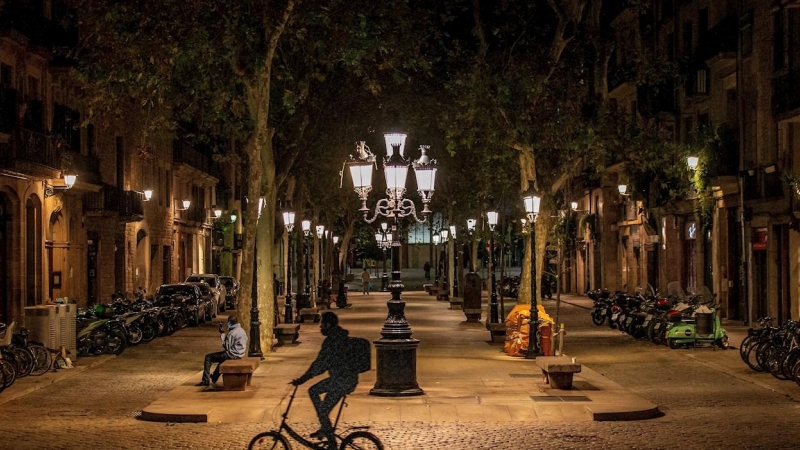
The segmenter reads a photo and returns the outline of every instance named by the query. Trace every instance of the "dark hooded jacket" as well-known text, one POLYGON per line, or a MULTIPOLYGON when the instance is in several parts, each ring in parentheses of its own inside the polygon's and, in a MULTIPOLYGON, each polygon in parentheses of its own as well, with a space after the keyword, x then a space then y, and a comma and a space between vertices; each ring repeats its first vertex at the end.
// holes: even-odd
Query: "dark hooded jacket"
POLYGON ((353 364, 351 355, 348 354, 348 338, 349 332, 338 325, 330 328, 319 353, 316 359, 305 373, 299 378, 304 382, 327 371, 332 382, 354 389, 358 382, 358 370, 353 364))

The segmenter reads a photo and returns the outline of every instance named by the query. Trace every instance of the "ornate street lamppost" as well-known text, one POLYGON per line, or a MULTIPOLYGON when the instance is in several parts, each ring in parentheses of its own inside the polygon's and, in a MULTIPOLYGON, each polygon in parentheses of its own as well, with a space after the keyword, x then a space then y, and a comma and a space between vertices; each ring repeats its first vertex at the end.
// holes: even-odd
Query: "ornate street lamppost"
POLYGON ((449 254, 448 250, 449 230, 448 228, 443 228, 440 233, 444 251, 443 270, 443 281, 442 285, 444 289, 449 291, 448 281, 449 277, 449 254))
POLYGON ((458 243, 456 232, 456 225, 450 225, 450 235, 453 240, 454 246, 454 267, 453 290, 453 296, 457 298, 459 294, 458 290, 459 272, 459 257, 460 249, 458 243))
POLYGON ((472 251, 473 253, 472 246, 472 238, 474 234, 476 227, 476 219, 467 219, 467 228, 470 239, 470 251, 469 266, 469 270, 471 273, 474 272, 473 258, 472 251))
POLYGON ((370 210, 367 206, 367 197, 372 188, 372 168, 376 163, 375 156, 363 141, 357 143, 356 152, 348 163, 355 190, 362 202, 361 211, 367 223, 373 223, 379 215, 392 219, 392 277, 389 287, 391 299, 387 304, 389 312, 381 331, 381 338, 375 341, 377 365, 377 380, 370 394, 381 396, 408 396, 424 394, 416 380, 416 350, 420 341, 411 338, 412 332, 404 314, 405 303, 400 298, 404 287, 401 278, 399 259, 399 218, 410 217, 419 223, 425 222, 430 211, 428 206, 434 191, 436 162, 427 156, 428 146, 420 146, 421 157, 411 163, 404 155, 406 133, 385 133, 387 155, 383 161, 387 198, 377 200, 373 217, 369 217, 370 210), (406 192, 406 182, 409 166, 413 166, 423 207, 421 220, 417 215, 414 202, 404 197, 406 192))
POLYGON ((295 214, 293 211, 288 210, 283 212, 283 216, 284 224, 288 234, 288 253, 287 276, 287 291, 285 299, 285 306, 284 323, 289 324, 293 323, 292 298, 292 287, 293 283, 292 276, 293 254, 294 250, 292 236, 292 232, 294 228, 295 214))
POLYGON ((540 208, 541 198, 532 194, 528 194, 523 198, 525 209, 529 222, 531 234, 531 302, 528 349, 526 353, 526 359, 534 359, 538 356, 543 355, 540 345, 538 334, 538 328, 539 324, 538 317, 538 297, 536 287, 536 239, 535 226, 540 208))
POLYGON ((439 233, 435 233, 432 237, 433 242, 434 246, 434 259, 435 269, 434 278, 434 282, 438 284, 441 275, 439 268, 439 257, 438 246, 441 240, 441 237, 439 233))
POLYGON ((496 211, 490 211, 486 213, 487 217, 487 221, 491 232, 490 236, 489 255, 491 282, 490 307, 490 323, 499 323, 499 318, 497 292, 495 271, 494 250, 494 234, 495 228, 498 222, 499 213, 496 211))
MULTIPOLYGON (((254 245, 253 262, 253 284, 251 290, 251 323, 249 345, 248 353, 250 357, 263 357, 260 340, 260 325, 258 299, 258 249, 257 240, 254 245)), ((257 228, 264 202, 264 198, 259 198, 258 211, 256 227, 257 228)))
POLYGON ((325 235, 325 229, 324 225, 317 225, 315 228, 319 244, 318 247, 318 280, 317 297, 321 298, 323 294, 322 290, 323 280, 323 238, 325 235))
POLYGON ((387 249, 390 249, 393 241, 393 234, 388 229, 388 224, 385 222, 381 222, 381 227, 375 234, 376 243, 383 253, 383 273, 381 279, 381 286, 380 291, 384 292, 388 291, 388 283, 386 279, 386 253, 387 249))
POLYGON ((305 261, 304 260, 305 274, 305 281, 304 294, 310 294, 310 285, 309 274, 310 270, 309 263, 309 259, 308 238, 311 234, 311 220, 303 220, 301 224, 304 235, 303 240, 303 250, 305 261))

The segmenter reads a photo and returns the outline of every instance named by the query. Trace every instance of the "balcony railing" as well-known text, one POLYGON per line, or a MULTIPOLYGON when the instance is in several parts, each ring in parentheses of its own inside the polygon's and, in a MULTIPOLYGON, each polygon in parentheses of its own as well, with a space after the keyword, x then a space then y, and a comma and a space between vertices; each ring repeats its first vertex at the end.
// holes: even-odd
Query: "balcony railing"
POLYGON ((135 222, 143 220, 143 200, 141 194, 135 191, 125 191, 111 185, 104 185, 99 192, 93 193, 88 193, 84 195, 84 212, 89 216, 103 216, 107 217, 118 216, 120 222, 135 222))
POLYGON ((210 155, 181 141, 174 141, 173 146, 173 162, 177 164, 184 164, 211 175, 216 175, 216 170, 210 155))
POLYGON ((780 76, 773 80, 773 106, 776 114, 782 114, 797 110, 800 114, 800 70, 796 69, 780 76))
POLYGON ((705 61, 719 55, 727 55, 731 58, 735 58, 738 48, 738 34, 739 26, 737 14, 730 14, 720 22, 709 30, 702 41, 698 43, 698 47, 696 53, 698 59, 705 61))
POLYGON ((6 88, 2 88, 0 91, 0 132, 8 134, 11 134, 16 124, 17 116, 17 90, 6 88))

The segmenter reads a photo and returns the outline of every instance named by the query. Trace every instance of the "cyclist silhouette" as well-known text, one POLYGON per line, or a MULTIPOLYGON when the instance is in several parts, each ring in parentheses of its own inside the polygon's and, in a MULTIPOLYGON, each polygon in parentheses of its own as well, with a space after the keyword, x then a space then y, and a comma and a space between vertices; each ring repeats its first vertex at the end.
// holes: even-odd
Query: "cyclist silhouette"
POLYGON ((290 383, 299 386, 314 377, 322 374, 327 371, 331 376, 309 387, 309 394, 316 410, 321 428, 310 436, 315 438, 327 438, 329 443, 334 442, 334 431, 328 414, 340 400, 349 393, 353 392, 358 383, 358 368, 353 364, 353 360, 348 353, 348 338, 349 332, 338 325, 338 318, 335 313, 328 311, 321 314, 320 331, 326 337, 316 359, 304 374, 290 383))

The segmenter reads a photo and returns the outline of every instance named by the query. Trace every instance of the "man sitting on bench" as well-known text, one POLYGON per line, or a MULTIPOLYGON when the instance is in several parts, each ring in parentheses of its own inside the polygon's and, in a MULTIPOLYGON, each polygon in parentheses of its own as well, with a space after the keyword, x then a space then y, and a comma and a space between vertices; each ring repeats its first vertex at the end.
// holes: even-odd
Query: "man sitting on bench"
POLYGON ((227 319, 228 332, 227 337, 224 332, 222 323, 218 325, 224 350, 219 352, 210 353, 205 356, 202 381, 196 384, 196 386, 210 387, 210 383, 216 383, 220 376, 219 366, 223 361, 243 358, 246 354, 248 339, 246 333, 239 323, 236 317, 232 315, 227 319), (218 363, 212 375, 210 372, 210 368, 212 363, 218 363))

